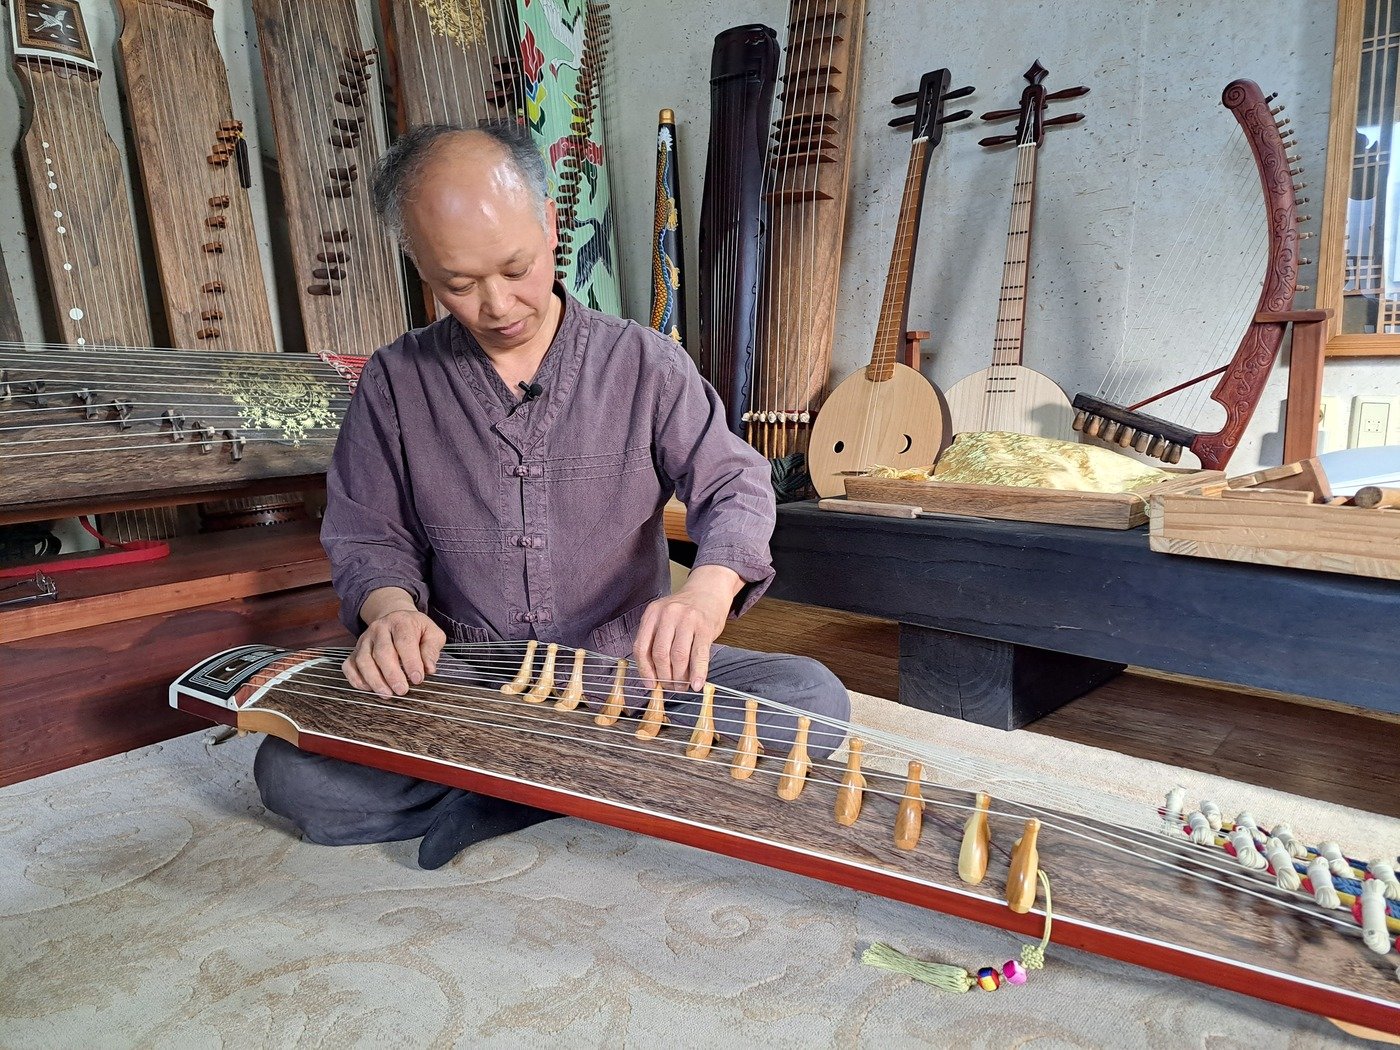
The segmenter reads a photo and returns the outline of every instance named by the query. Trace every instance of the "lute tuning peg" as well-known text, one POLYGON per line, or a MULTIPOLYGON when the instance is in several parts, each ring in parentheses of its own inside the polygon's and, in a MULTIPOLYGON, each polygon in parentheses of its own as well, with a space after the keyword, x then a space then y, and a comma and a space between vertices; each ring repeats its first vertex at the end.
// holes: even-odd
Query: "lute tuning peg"
POLYGON ((975 91, 975 86, 969 85, 947 93, 943 96, 945 101, 964 97, 971 94, 975 91))
POLYGON ((1090 91, 1089 87, 1080 85, 1076 87, 1063 89, 1046 95, 1046 102, 1056 101, 1079 97, 1086 95, 1090 91))
POLYGON ((889 127, 897 127, 912 124, 915 119, 915 115, 911 113, 902 115, 894 118, 888 121, 889 127))
POLYGON ((891 100, 891 104, 896 105, 906 105, 915 102, 918 97, 918 91, 913 92, 908 92, 898 95, 891 100))
POLYGON ((947 114, 940 118, 938 124, 944 124, 968 118, 973 115, 971 110, 962 110, 951 114, 947 114))

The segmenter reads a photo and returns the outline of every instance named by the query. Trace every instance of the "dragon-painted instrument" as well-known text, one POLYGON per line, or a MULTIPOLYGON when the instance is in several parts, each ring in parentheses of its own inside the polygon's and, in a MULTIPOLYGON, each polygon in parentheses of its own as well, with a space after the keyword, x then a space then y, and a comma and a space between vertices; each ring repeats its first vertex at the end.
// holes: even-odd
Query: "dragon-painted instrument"
POLYGON ((1037 61, 1024 75, 1028 84, 1022 93, 1019 108, 983 114, 984 121, 1018 118, 1016 133, 985 138, 979 144, 992 147, 1015 143, 1017 160, 992 355, 993 364, 958 381, 947 392, 953 434, 981 431, 1004 431, 1071 440, 1073 415, 1067 395, 1052 380, 1022 364, 1026 304, 1038 154, 1047 128, 1081 121, 1084 114, 1076 113, 1045 119, 1046 103, 1087 95, 1088 87, 1076 87, 1048 93, 1043 84, 1048 70, 1037 61))
POLYGON ((200 0, 120 0, 123 22, 119 44, 123 62, 127 109, 138 146, 139 168, 152 231, 171 343, 178 346, 249 352, 274 350, 276 346, 266 287, 246 188, 250 183, 249 156, 242 123, 234 115, 223 61, 214 37, 211 8, 200 0))
POLYGON ((652 288, 650 326, 680 343, 686 342, 686 315, 682 278, 684 265, 683 236, 680 203, 680 177, 674 114, 671 109, 662 109, 659 115, 657 145, 656 191, 652 248, 652 288))
POLYGON ((434 674, 400 698, 351 690, 340 669, 348 649, 291 651, 250 645, 217 654, 177 679, 169 689, 172 706, 215 722, 280 736, 305 750, 473 790, 685 843, 1031 935, 1039 935, 1046 919, 1035 898, 1037 866, 1053 881, 1054 941, 1378 1030, 1400 1032, 1400 989, 1387 919, 1400 917, 1400 906, 1383 903, 1386 914, 1362 928, 1322 906, 1300 900, 1162 824, 1157 814, 1109 796, 1087 798, 1042 780, 1001 779, 994 799, 978 791, 1007 772, 954 751, 706 685, 692 731, 667 726, 663 692, 629 685, 626 661, 524 641, 448 646, 434 674), (786 754, 760 752, 758 711, 796 721, 796 739, 786 754), (815 733, 850 738, 844 758, 812 758, 806 738, 815 733), (923 776, 936 768, 941 784, 923 776))
POLYGON ((610 45, 611 23, 607 4, 582 0, 531 0, 521 10, 523 71, 527 102, 526 122, 534 134, 545 161, 549 189, 558 207, 560 243, 557 252, 557 278, 578 298, 592 308, 616 314, 621 308, 621 260, 617 247, 606 148, 602 90, 610 45))
POLYGON ((272 479, 302 479, 326 472, 338 429, 364 359, 303 355, 16 345, 0 348, 0 476, 0 520, 34 520, 60 510, 91 510, 93 506, 138 502, 146 497, 229 490, 272 479))
MULTIPOLYGON (((1208 469, 1225 468, 1260 400, 1289 322, 1299 318, 1293 308, 1299 267, 1298 188, 1293 179, 1300 173, 1286 119, 1275 120, 1283 106, 1270 107, 1276 95, 1265 97, 1255 82, 1237 79, 1225 87, 1221 102, 1234 115, 1253 161, 1237 165, 1237 174, 1253 183, 1255 172, 1264 196, 1263 226, 1249 238, 1231 237, 1224 252, 1236 259, 1250 256, 1239 244, 1267 240, 1262 287, 1234 355, 1224 364, 1213 368, 1239 321, 1233 318, 1200 318, 1201 330, 1190 329, 1184 319, 1200 316, 1194 300, 1175 299, 1176 294, 1194 294, 1185 274, 1226 262, 1192 256, 1171 259, 1158 278, 1164 292, 1158 302, 1136 305, 1126 338, 1148 340, 1157 330, 1171 333, 1171 346, 1121 347, 1097 393, 1074 396, 1074 430, 1176 464, 1187 449, 1208 469), (1175 418, 1191 420, 1203 407, 1204 382, 1221 376, 1208 397, 1224 408, 1224 424, 1217 430, 1205 433, 1140 410, 1162 400, 1175 418), (1179 376, 1184 357, 1190 374, 1205 366, 1205 372, 1142 399, 1136 397, 1170 370, 1179 376)), ((1215 232, 1224 220, 1220 213, 1233 205, 1227 187, 1233 180, 1230 173, 1209 181, 1181 239, 1193 245, 1200 231, 1215 232)), ((1258 271, 1241 278, 1252 290, 1258 271)), ((1212 280, 1223 281, 1225 275, 1212 273, 1212 280)))
POLYGON ((93 55, 78 0, 18 0, 10 6, 15 69, 28 97, 28 122, 22 137, 22 152, 53 313, 63 340, 73 346, 149 346, 152 339, 122 156, 108 134, 100 103, 101 72, 93 55))
POLYGON ((807 464, 813 486, 821 497, 844 494, 844 475, 863 472, 876 464, 902 468, 930 467, 949 438, 948 411, 942 395, 920 372, 897 361, 907 327, 908 301, 928 172, 932 154, 942 140, 944 124, 970 116, 970 110, 944 115, 945 101, 970 95, 972 87, 949 91, 951 72, 942 69, 924 74, 917 92, 896 97, 895 105, 915 101, 915 113, 890 120, 891 127, 912 123, 913 138, 879 322, 869 364, 842 382, 827 399, 812 428, 807 464))
POLYGON ((768 120, 777 73, 778 46, 773 29, 755 24, 729 28, 716 37, 711 62, 711 120, 699 234, 699 369, 720 395, 730 430, 741 437, 746 435, 745 413, 752 407, 754 357, 758 331, 758 295, 763 257, 765 211, 763 197, 768 120))
POLYGON ((772 459, 807 451, 809 428, 828 384, 847 207, 851 158, 850 131, 856 120, 866 0, 791 0, 780 93, 781 115, 775 120, 764 190, 768 226, 763 267, 752 397, 745 416, 747 440, 772 459))
POLYGON ((377 82, 377 51, 364 47, 364 34, 354 0, 254 0, 261 61, 278 143, 279 168, 306 346, 310 351, 362 356, 394 340, 410 326, 397 245, 375 215, 369 196, 370 173, 384 146, 377 82))

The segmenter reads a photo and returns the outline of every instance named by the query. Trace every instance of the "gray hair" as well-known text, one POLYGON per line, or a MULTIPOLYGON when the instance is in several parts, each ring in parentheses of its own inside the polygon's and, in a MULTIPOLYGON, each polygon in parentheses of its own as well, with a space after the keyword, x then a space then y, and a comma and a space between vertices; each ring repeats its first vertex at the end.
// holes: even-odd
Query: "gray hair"
POLYGON ((412 257, 404 229, 403 209, 416 185, 425 164, 441 139, 464 132, 480 131, 502 148, 509 165, 532 193, 540 220, 544 223, 547 194, 546 171, 543 158, 530 133, 516 121, 489 121, 474 127, 448 123, 418 125, 407 131, 378 159, 374 170, 371 191, 373 205, 381 220, 392 233, 403 250, 412 257))

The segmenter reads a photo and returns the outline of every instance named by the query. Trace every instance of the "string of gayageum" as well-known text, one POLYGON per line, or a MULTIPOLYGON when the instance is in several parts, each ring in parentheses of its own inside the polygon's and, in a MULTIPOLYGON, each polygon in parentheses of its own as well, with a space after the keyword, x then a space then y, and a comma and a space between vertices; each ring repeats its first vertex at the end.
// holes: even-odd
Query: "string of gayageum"
MULTIPOLYGON (((630 727, 599 726, 580 735, 544 713, 543 706, 505 696, 480 699, 497 711, 507 710, 508 720, 465 703, 456 683, 469 684, 471 676, 449 670, 432 677, 409 698, 384 698, 368 692, 349 697, 339 694, 351 690, 343 676, 331 670, 307 669, 295 674, 295 682, 320 683, 337 694, 293 688, 293 680, 278 681, 277 689, 308 698, 414 714, 447 722, 482 726, 656 756, 658 752, 639 743, 630 727)), ((989 815, 1023 820, 1028 813, 1040 815, 1042 825, 1106 850, 1120 852, 1157 867, 1176 872, 1329 923, 1350 934, 1360 934, 1354 925, 1319 909, 1298 904, 1261 881, 1249 887, 1235 881, 1244 869, 1217 862, 1218 856, 1203 850, 1171 848, 1172 842, 1135 826, 1092 817, 1096 827, 1067 823, 1062 814, 1037 803, 1006 800, 1021 810, 990 809, 989 815)), ((806 717, 811 723, 888 749, 890 759, 964 766, 962 773, 985 782, 996 772, 984 763, 964 760, 952 762, 920 742, 718 686, 714 695, 737 701, 751 701, 789 716, 806 717)), ((501 642, 449 646, 444 652, 504 676, 522 670, 519 660, 489 654, 502 649, 501 642)), ((617 674, 584 673, 585 695, 595 707, 600 695, 613 693, 617 674)), ((651 700, 655 691, 627 686, 618 693, 625 709, 638 710, 651 700)), ((971 813, 975 805, 921 798, 925 806, 971 813)), ((810 767, 838 779, 846 766, 822 759, 810 767)), ((342 659, 351 652, 346 648, 307 649, 306 654, 342 659)), ((905 792, 866 787, 866 794, 897 799, 908 797, 905 792)), ((710 751, 717 756, 733 756, 736 749, 716 742, 710 751)), ((1037 786, 1040 799, 1069 794, 1037 786)), ((759 765, 765 776, 780 776, 782 770, 759 765)), ((683 683, 662 681, 659 688, 684 687, 683 683)), ((601 661, 611 658, 590 654, 601 661)))

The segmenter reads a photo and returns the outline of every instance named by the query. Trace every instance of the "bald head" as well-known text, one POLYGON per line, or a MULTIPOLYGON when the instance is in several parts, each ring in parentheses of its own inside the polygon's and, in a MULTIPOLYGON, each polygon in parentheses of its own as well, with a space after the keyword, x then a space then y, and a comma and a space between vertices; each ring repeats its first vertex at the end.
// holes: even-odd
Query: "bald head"
POLYGON ((499 216, 502 210, 532 212, 542 225, 548 220, 544 162, 528 132, 513 122, 488 124, 472 129, 446 124, 417 126, 400 138, 378 161, 373 179, 373 198, 376 210, 407 253, 415 258, 417 234, 441 222, 470 222, 482 219, 482 209, 499 216))

